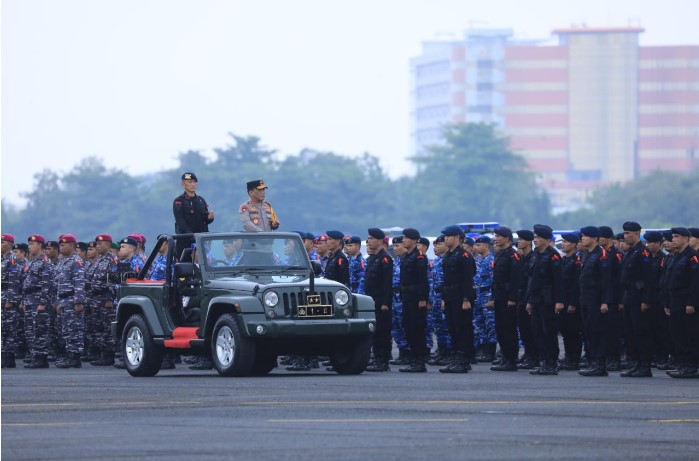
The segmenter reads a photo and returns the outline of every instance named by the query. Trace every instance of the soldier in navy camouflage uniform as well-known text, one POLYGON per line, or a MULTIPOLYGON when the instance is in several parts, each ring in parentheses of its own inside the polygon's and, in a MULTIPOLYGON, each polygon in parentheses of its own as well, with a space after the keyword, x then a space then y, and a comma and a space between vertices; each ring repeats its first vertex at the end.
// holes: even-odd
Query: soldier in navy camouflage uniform
POLYGON ((114 276, 117 272, 117 257, 111 252, 112 238, 109 234, 100 234, 95 239, 97 250, 99 257, 89 268, 86 274, 86 285, 89 289, 88 303, 95 316, 95 350, 100 353, 100 358, 89 363, 95 366, 113 366, 116 345, 115 340, 111 333, 111 323, 115 317, 116 286, 114 282, 114 276))
POLYGON ((87 243, 86 258, 84 261, 85 265, 84 270, 86 304, 84 306, 83 320, 84 328, 84 353, 81 359, 84 362, 90 362, 100 359, 100 352, 95 340, 96 330, 95 331, 98 315, 92 307, 89 301, 91 291, 89 281, 92 277, 90 269, 99 256, 97 252, 96 242, 92 241, 87 243))
POLYGON ((84 264, 82 260, 74 251, 78 241, 73 234, 64 234, 59 238, 60 252, 63 257, 59 261, 55 269, 55 284, 57 291, 57 301, 58 311, 61 317, 62 334, 67 354, 66 359, 56 363, 56 368, 81 368, 81 363, 80 357, 84 346, 84 307, 86 303, 86 298, 84 288, 85 281, 84 276, 84 264))
MULTIPOLYGON (((167 259, 168 245, 167 241, 164 241, 158 250, 158 254, 153 261, 147 278, 153 280, 165 280, 166 278, 167 259)), ((224 252, 225 254, 226 243, 224 241, 224 252)))
POLYGON ((403 328, 403 313, 402 308, 403 306, 400 295, 400 260, 405 252, 402 244, 403 240, 402 236, 392 238, 392 242, 395 256, 393 267, 393 280, 392 284, 394 291, 392 310, 392 328, 391 333, 394 340, 399 351, 399 357, 395 360, 388 362, 393 365, 403 365, 409 363, 409 346, 403 328))
POLYGON ((432 358, 427 362, 431 365, 445 365, 451 349, 451 340, 443 311, 441 307, 442 303, 442 292, 444 276, 443 271, 443 255, 447 249, 444 243, 445 235, 441 235, 434 241, 434 252, 436 256, 433 262, 432 274, 430 286, 430 305, 432 306, 429 315, 432 320, 432 328, 437 340, 438 347, 436 352, 432 358))
POLYGON ((1 301, 0 306, 2 317, 2 368, 15 368, 16 334, 15 326, 17 322, 17 313, 19 302, 19 281, 22 268, 17 262, 12 250, 14 242, 14 237, 10 234, 2 234, 2 280, 1 301))
POLYGON ((479 362, 489 362, 494 361, 497 344, 497 340, 494 311, 486 308, 486 304, 492 299, 492 286, 494 259, 489 247, 491 239, 485 235, 476 239, 474 250, 478 256, 476 260, 477 270, 474 279, 474 283, 476 290, 476 300, 473 313, 474 335, 474 345, 477 349, 476 358, 479 362))
POLYGON ((364 294, 364 280, 366 265, 366 261, 361 252, 361 238, 357 236, 352 236, 345 239, 345 250, 349 262, 350 280, 350 288, 353 293, 364 294))
POLYGON ((53 265, 43 251, 46 240, 42 235, 33 235, 28 238, 30 255, 34 258, 27 267, 27 274, 22 287, 24 311, 31 314, 31 322, 24 322, 28 339, 31 335, 32 360, 24 368, 48 368, 48 357, 50 342, 49 330, 50 326, 50 311, 52 304, 53 276, 53 265), (31 323, 31 330, 27 327, 27 323, 31 323))

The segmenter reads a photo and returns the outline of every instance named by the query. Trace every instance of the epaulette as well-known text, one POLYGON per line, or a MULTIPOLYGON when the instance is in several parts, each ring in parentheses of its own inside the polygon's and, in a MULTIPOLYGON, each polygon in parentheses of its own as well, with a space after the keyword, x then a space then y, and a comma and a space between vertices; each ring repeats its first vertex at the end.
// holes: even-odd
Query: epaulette
POLYGON ((386 263, 387 265, 389 262, 389 261, 388 257, 384 257, 382 260, 382 262, 386 263))
POLYGON ((513 252, 512 254, 512 258, 516 260, 517 261, 521 260, 521 259, 520 255, 517 252, 513 252))
POLYGON ((693 263, 699 264, 699 257, 695 255, 691 259, 690 257, 690 262, 695 262, 693 263))
POLYGON ((607 258, 607 253, 605 249, 603 248, 602 247, 601 253, 600 260, 606 260, 607 258))

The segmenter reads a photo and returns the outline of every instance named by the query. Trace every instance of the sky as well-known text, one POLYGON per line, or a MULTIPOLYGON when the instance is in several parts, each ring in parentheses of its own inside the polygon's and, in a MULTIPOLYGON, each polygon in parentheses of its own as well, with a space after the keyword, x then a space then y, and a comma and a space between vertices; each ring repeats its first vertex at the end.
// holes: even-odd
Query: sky
POLYGON ((383 168, 393 177, 412 173, 413 165, 406 159, 410 154, 410 58, 419 55, 422 41, 443 38, 459 39, 467 28, 513 28, 517 39, 551 39, 552 29, 579 24, 590 26, 642 26, 641 45, 699 44, 694 0, 580 0, 517 0, 480 2, 463 0, 366 0, 342 1, 320 0, 198 1, 167 0, 1 0, 0 115, 1 189, 3 201, 22 206, 22 193, 33 189, 33 175, 47 168, 65 174, 87 156, 101 157, 107 166, 137 175, 176 166, 178 154, 193 149, 213 158, 213 148, 230 144, 228 133, 260 136, 262 144, 286 156, 307 148, 355 156, 368 152, 380 158, 383 168))

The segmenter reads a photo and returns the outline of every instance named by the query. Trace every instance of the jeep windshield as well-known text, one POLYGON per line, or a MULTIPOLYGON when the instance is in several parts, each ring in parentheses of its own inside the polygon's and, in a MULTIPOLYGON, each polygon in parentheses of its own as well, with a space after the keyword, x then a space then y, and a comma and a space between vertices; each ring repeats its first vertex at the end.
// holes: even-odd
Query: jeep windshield
POLYGON ((232 236, 220 236, 202 239, 204 255, 203 262, 208 270, 226 272, 284 272, 290 275, 295 271, 307 271, 311 269, 306 251, 299 237, 264 235, 249 233, 232 236))

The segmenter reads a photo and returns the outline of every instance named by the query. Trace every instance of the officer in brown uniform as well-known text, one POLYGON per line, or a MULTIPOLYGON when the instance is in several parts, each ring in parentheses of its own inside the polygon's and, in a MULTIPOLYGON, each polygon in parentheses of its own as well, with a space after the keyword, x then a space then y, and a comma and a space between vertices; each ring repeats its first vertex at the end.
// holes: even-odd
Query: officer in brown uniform
POLYGON ((276 230, 280 224, 275 211, 270 203, 265 201, 266 189, 268 189, 263 180, 255 180, 247 182, 247 190, 250 200, 242 204, 239 211, 244 230, 250 232, 263 232, 276 230))

